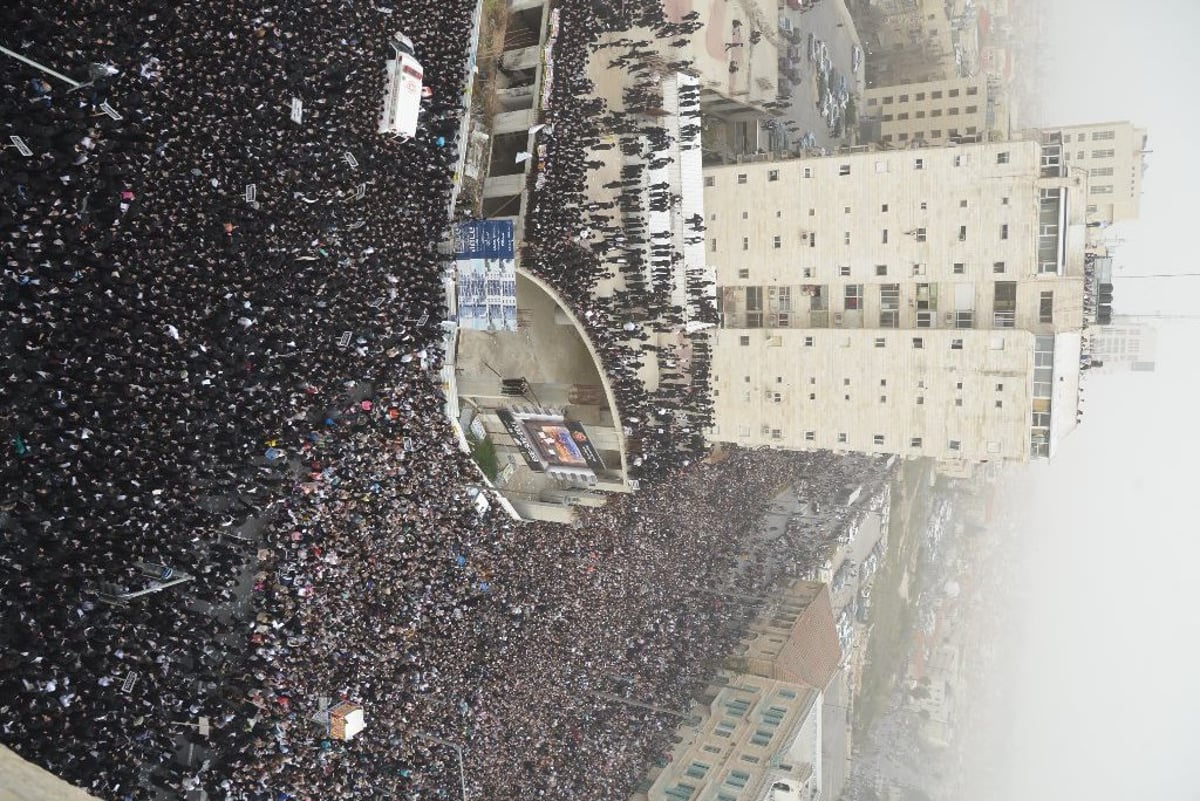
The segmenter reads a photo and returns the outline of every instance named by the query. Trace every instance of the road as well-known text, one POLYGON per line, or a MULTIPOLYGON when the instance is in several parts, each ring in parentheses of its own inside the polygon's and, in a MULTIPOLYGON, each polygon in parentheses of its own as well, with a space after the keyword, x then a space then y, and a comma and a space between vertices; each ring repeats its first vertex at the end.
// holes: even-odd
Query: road
MULTIPOLYGON (((861 94, 864 84, 864 71, 861 63, 856 74, 852 72, 852 48, 858 44, 858 37, 844 0, 818 0, 817 5, 810 10, 801 12, 785 7, 778 13, 791 21, 801 34, 801 55, 799 62, 801 81, 794 85, 790 108, 781 119, 795 123, 797 129, 777 144, 786 147, 807 132, 812 132, 817 147, 834 148, 845 143, 845 139, 835 139, 817 108, 817 65, 807 59, 807 38, 809 33, 826 43, 831 64, 832 84, 836 85, 839 76, 846 75, 851 95, 861 94)), ((781 72, 780 83, 788 79, 781 72)))

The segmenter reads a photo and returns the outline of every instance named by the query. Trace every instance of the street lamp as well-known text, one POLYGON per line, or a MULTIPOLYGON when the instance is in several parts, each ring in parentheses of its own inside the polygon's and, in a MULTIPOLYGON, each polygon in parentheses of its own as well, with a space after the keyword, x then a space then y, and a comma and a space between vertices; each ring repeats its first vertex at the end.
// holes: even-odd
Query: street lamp
POLYGON ((467 797, 465 781, 465 773, 462 750, 461 746, 429 734, 423 732, 415 731, 411 735, 436 744, 453 749, 457 756, 459 771, 461 800, 466 801, 467 797))
POLYGON ((7 48, 0 46, 0 52, 12 57, 24 63, 37 69, 42 72, 68 84, 74 89, 81 88, 82 84, 64 75, 7 48))

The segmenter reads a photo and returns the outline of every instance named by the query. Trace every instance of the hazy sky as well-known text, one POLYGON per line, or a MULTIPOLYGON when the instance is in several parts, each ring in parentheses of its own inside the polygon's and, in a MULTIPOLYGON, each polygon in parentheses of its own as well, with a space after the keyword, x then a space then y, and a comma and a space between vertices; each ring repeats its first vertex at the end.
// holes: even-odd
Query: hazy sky
MULTIPOLYGON (((1200 532, 1194 499, 1200 498, 1200 427, 1198 423, 1200 322, 1161 322, 1157 373, 1091 376, 1085 384, 1084 424, 1065 441, 1054 464, 1026 468, 1021 479, 1034 521, 1024 532, 1034 562, 1019 670, 1008 695, 1014 720, 1013 801, 1125 801, 1132 799, 1195 801, 1200 798, 1200 532)), ((1125 239, 1115 259, 1123 274, 1200 272, 1191 254, 1200 181, 1200 93, 1194 85, 1200 73, 1200 0, 1020 0, 1044 9, 1046 122, 1070 123, 1128 119, 1149 129, 1150 167, 1144 182, 1140 221, 1117 234, 1125 239)), ((1200 314, 1200 279, 1145 280, 1116 279, 1116 312, 1200 314)))

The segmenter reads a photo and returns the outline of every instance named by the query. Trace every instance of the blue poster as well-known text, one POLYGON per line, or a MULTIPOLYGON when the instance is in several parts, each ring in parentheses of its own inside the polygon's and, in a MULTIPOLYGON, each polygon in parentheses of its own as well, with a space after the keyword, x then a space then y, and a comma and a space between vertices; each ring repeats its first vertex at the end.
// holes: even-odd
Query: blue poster
POLYGON ((462 223, 457 227, 456 246, 457 259, 514 259, 514 226, 512 220, 478 220, 462 223))

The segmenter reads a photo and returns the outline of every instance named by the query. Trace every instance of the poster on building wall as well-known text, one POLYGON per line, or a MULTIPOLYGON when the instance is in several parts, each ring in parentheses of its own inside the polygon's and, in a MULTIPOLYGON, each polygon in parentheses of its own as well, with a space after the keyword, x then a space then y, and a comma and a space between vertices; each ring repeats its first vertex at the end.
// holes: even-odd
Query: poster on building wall
POLYGON ((516 289, 514 227, 511 220, 477 220, 458 225, 455 238, 456 250, 457 313, 460 327, 473 330, 516 331, 516 289))
POLYGON ((520 450, 530 468, 539 472, 561 468, 571 468, 582 474, 604 469, 603 461, 582 424, 572 421, 567 421, 560 415, 514 413, 509 410, 498 410, 497 415, 520 450))

